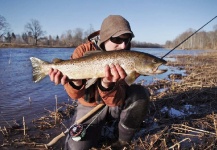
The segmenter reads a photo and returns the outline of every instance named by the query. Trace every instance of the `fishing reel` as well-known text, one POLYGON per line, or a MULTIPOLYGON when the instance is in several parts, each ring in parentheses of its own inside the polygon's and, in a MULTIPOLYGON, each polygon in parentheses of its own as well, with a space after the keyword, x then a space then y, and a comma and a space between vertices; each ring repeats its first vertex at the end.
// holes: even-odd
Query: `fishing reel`
POLYGON ((69 136, 75 141, 79 141, 85 136, 86 132, 86 128, 84 128, 84 125, 80 124, 76 124, 72 126, 69 131, 69 136))

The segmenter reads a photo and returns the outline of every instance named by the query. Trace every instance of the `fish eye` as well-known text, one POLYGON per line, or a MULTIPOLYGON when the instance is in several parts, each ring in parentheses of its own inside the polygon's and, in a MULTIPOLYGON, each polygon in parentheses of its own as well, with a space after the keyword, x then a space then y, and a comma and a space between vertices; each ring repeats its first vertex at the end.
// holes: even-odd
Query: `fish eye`
POLYGON ((152 61, 153 63, 157 63, 157 59, 153 59, 152 61))

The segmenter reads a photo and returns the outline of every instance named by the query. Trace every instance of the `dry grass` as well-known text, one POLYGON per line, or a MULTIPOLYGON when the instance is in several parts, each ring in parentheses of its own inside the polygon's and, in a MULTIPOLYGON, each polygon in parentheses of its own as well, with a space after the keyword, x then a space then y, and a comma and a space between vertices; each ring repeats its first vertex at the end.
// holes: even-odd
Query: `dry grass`
POLYGON ((176 62, 169 62, 168 65, 180 67, 183 66, 188 76, 183 77, 182 80, 178 82, 173 80, 160 80, 147 87, 151 87, 153 95, 152 96, 151 106, 148 118, 142 127, 147 130, 135 140, 131 146, 132 149, 204 149, 216 149, 217 140, 216 139, 217 131, 216 129, 217 109, 217 51, 196 56, 178 56, 176 62), (171 117, 168 110, 166 113, 161 111, 163 107, 179 110, 187 115, 171 117), (157 93, 156 91, 162 86, 167 89, 163 92, 157 93), (191 106, 186 114, 182 106, 191 106))

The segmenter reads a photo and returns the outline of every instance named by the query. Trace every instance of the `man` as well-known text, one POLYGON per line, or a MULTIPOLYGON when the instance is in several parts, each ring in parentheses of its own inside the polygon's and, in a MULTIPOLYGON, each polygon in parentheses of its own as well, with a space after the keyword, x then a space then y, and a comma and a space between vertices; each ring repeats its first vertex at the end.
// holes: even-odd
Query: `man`
MULTIPOLYGON (((98 80, 86 89, 85 86, 87 80, 70 80, 58 70, 51 69, 49 75, 51 80, 56 84, 62 84, 69 96, 73 99, 78 99, 78 104, 75 121, 79 119, 100 103, 104 103, 106 106, 102 113, 94 120, 91 118, 84 123, 92 125, 87 129, 86 134, 80 141, 74 141, 69 135, 66 139, 66 145, 65 149, 79 150, 82 149, 89 149, 92 147, 97 146, 97 143, 100 137, 102 127, 109 117, 118 119, 118 132, 119 136, 118 141, 111 145, 113 149, 118 149, 124 146, 131 141, 135 133, 139 128, 147 112, 149 100, 149 93, 144 87, 137 85, 128 86, 124 80, 127 75, 123 68, 119 65, 110 64, 104 67, 105 73, 105 77, 98 80)), ((99 35, 100 38, 95 37, 91 39, 86 43, 79 46, 75 49, 71 58, 75 59, 83 56, 85 52, 97 50, 105 51, 122 50, 130 50, 131 44, 130 45, 131 40, 134 36, 129 23, 126 19, 118 15, 109 15, 102 23, 99 35)))

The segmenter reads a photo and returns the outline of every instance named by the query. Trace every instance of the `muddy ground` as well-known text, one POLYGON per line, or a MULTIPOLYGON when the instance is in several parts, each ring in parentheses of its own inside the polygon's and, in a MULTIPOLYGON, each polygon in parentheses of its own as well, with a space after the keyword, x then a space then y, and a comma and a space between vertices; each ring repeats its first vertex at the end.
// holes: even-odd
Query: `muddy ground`
MULTIPOLYGON (((124 149, 134 149, 138 150, 143 149, 199 149, 203 150, 208 149, 216 149, 217 142, 216 138, 217 132, 216 128, 217 124, 217 65, 217 52, 213 52, 194 56, 177 56, 177 60, 174 62, 168 62, 168 67, 173 66, 186 70, 186 76, 178 74, 171 74, 169 79, 156 79, 151 85, 146 85, 141 80, 141 85, 145 86, 150 90, 151 96, 151 101, 148 115, 141 126, 141 130, 136 135, 133 141, 126 147, 124 149)), ((9 123, 10 126, 0 128, 0 149, 6 150, 9 149, 47 149, 44 145, 50 142, 55 137, 63 131, 69 126, 69 117, 73 115, 73 111, 75 106, 67 104, 58 104, 58 113, 54 112, 50 112, 37 120, 33 120, 31 124, 25 125, 25 131, 23 124, 9 123)), ((101 148, 91 148, 96 149, 109 150, 112 139, 108 137, 104 136, 102 141, 99 146, 101 148)), ((64 145, 64 137, 49 149, 63 149, 64 145)))

